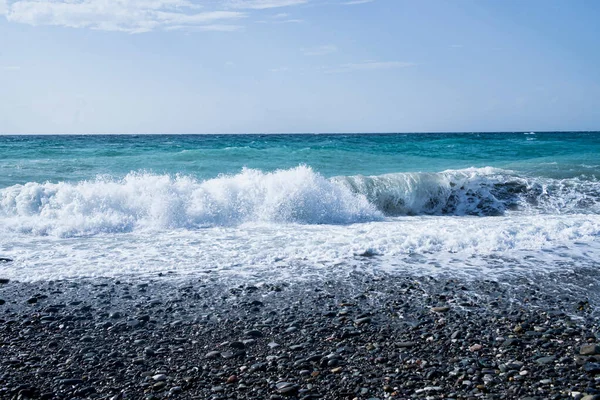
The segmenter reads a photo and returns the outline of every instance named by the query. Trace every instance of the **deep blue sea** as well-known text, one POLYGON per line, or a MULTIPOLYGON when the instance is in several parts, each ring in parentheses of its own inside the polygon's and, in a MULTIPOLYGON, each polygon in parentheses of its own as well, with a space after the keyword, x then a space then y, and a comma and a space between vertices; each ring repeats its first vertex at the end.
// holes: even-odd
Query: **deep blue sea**
POLYGON ((210 272, 226 276, 249 277, 273 276, 296 277, 343 274, 357 269, 486 276, 581 267, 597 268, 600 257, 600 132, 490 133, 262 135, 158 135, 0 136, 0 256, 15 259, 12 263, 0 265, 3 277, 25 280, 166 273, 185 275, 210 272))

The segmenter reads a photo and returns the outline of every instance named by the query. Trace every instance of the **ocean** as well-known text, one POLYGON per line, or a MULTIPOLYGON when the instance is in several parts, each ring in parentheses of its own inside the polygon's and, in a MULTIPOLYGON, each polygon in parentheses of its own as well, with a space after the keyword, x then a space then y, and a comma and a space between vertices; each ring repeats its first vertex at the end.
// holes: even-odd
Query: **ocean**
POLYGON ((94 277, 147 276, 160 273, 181 276, 208 275, 217 279, 304 279, 338 277, 359 270, 492 279, 498 276, 527 276, 559 270, 580 269, 596 270, 600 264, 600 132, 519 133, 345 134, 267 135, 106 135, 0 136, 0 256, 14 261, 0 264, 0 276, 25 281, 94 277))

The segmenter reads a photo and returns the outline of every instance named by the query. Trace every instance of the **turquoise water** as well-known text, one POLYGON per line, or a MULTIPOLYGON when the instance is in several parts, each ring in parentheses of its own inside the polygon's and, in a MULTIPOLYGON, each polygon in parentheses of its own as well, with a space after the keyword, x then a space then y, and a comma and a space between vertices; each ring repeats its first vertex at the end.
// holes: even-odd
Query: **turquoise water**
POLYGON ((308 165, 324 176, 377 175, 400 172, 439 172, 445 170, 487 166, 517 171, 523 174, 557 178, 569 178, 582 175, 597 176, 600 171, 600 132, 559 133, 540 133, 533 135, 518 133, 389 134, 351 135, 156 135, 64 136, 0 136, 0 187, 29 182, 79 181, 105 174, 121 178, 132 171, 144 171, 159 174, 188 174, 200 179, 214 178, 220 174, 236 174, 244 167, 269 171, 292 168, 302 164, 308 165))
POLYGON ((548 270, 582 268, 597 269, 600 252, 600 132, 530 133, 502 133, 299 135, 0 136, 0 256, 16 260, 0 267, 3 277, 28 280, 153 273, 171 271, 187 275, 209 270, 223 276, 296 278, 311 275, 339 274, 360 268, 491 277, 497 274, 524 274, 548 270))

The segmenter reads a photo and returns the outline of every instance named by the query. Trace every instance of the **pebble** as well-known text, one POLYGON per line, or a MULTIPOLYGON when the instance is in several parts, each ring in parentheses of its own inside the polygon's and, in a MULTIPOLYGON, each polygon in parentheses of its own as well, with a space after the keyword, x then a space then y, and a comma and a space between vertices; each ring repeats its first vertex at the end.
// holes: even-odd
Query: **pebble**
POLYGON ((295 395, 298 390, 298 388, 295 384, 287 382, 281 382, 276 384, 276 389, 278 393, 284 395, 288 396, 295 395))
POLYGON ((555 361, 555 357, 553 356, 548 356, 544 357, 541 357, 535 360, 536 363, 544 365, 547 364, 551 363, 555 361))
POLYGON ((218 357, 221 353, 222 352, 216 351, 210 351, 212 352, 208 352, 205 356, 205 358, 209 359, 213 359, 218 357))
POLYGON ((583 367, 584 371, 589 372, 587 373, 592 373, 597 374, 595 373, 600 373, 600 363, 590 362, 586 363, 585 363, 583 367))
POLYGON ((594 344, 588 344, 581 346, 579 352, 580 355, 595 355, 600 354, 600 345, 594 344))
POLYGON ((238 341, 234 341, 229 343, 229 347, 236 349, 245 349, 246 345, 242 342, 238 341))
POLYGON ((476 352, 482 349, 483 347, 483 346, 479 344, 475 344, 469 347, 469 351, 474 352, 476 352))

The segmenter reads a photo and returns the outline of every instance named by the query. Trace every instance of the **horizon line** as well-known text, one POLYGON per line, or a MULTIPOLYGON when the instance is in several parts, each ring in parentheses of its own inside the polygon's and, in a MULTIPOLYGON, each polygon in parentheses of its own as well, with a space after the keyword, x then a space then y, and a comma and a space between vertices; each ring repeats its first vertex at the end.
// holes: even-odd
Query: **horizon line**
POLYGON ((600 129, 596 130, 508 130, 504 131, 494 130, 450 131, 383 131, 379 132, 375 131, 349 132, 238 132, 216 133, 119 133, 19 133, 0 133, 0 136, 146 136, 161 135, 184 136, 235 135, 370 135, 419 134, 462 134, 466 133, 470 134, 483 133, 487 134, 500 133, 596 133, 600 133, 600 129))

